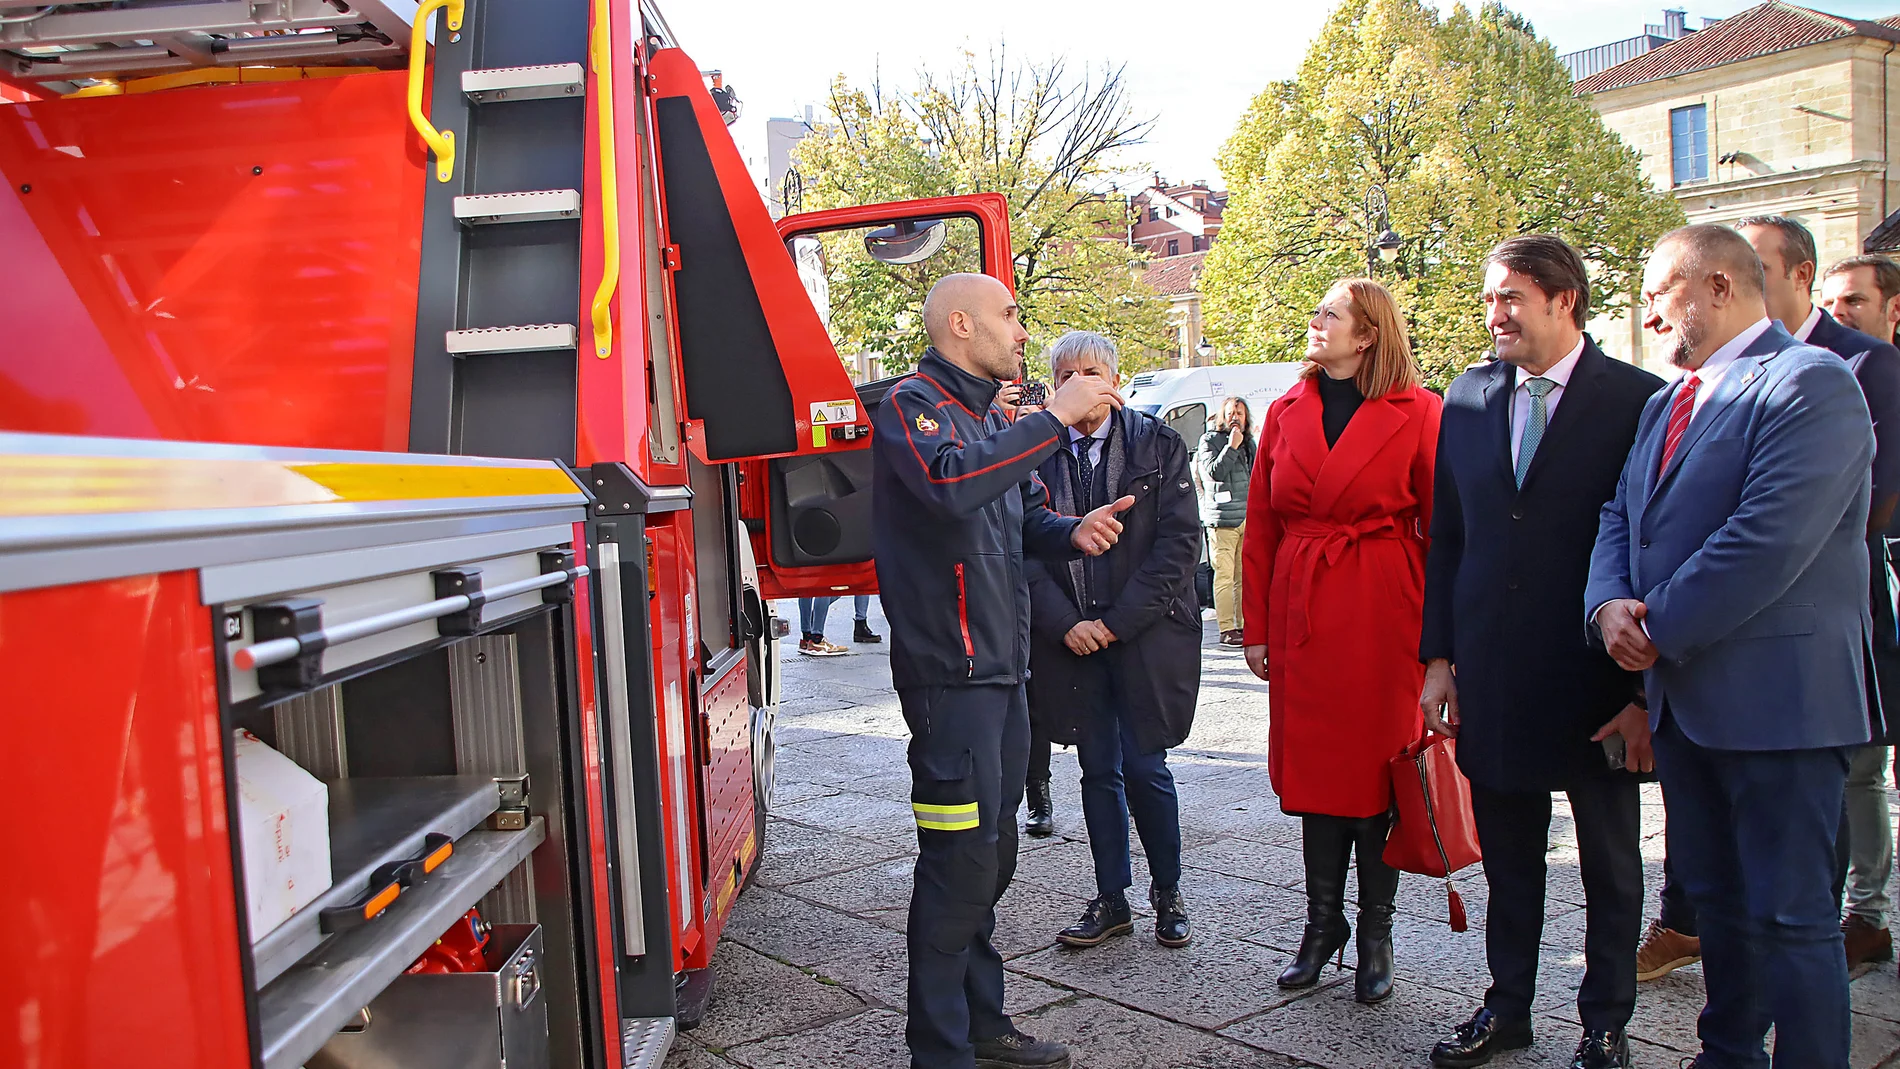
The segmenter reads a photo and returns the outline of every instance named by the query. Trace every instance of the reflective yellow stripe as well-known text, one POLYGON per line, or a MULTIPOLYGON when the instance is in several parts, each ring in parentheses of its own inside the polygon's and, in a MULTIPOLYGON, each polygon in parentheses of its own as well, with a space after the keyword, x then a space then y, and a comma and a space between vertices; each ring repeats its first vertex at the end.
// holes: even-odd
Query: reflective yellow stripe
POLYGON ((558 468, 551 465, 515 466, 434 465, 351 462, 305 462, 251 459, 32 455, 0 455, 0 516, 14 517, 231 508, 253 508, 401 500, 533 496, 579 496, 577 486, 558 468))
POLYGON ((973 815, 978 812, 978 804, 974 802, 956 804, 942 805, 912 802, 913 811, 921 815, 954 816, 973 815))
POLYGON ((912 806, 917 825, 927 830, 950 831, 972 830, 980 825, 978 806, 976 802, 944 805, 912 802, 912 806))

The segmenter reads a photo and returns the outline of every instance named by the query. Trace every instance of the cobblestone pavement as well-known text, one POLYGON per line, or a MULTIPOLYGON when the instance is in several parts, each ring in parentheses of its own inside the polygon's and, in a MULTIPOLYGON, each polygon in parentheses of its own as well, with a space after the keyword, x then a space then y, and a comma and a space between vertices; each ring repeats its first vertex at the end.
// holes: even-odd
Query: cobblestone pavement
MULTIPOLYGON (((1459 877, 1472 928, 1463 934, 1448 931, 1443 883, 1407 874, 1399 892, 1396 994, 1380 1007, 1353 1003, 1350 971, 1328 969, 1318 989, 1284 994, 1272 981, 1297 944, 1304 913, 1297 821, 1280 814, 1266 774, 1266 695, 1236 652, 1213 645, 1210 623, 1199 709, 1192 737, 1170 758, 1180 789, 1186 872, 1181 885, 1195 926, 1192 946, 1170 951, 1154 943, 1142 860, 1135 871, 1136 934, 1084 952, 1056 947, 1054 933, 1078 915, 1093 887, 1073 751, 1056 751, 1057 836, 1024 840, 1017 878, 1000 905, 996 941, 1008 964, 1008 1008, 1025 1031, 1071 1044, 1077 1066, 1092 1069, 1242 1069, 1298 1066, 1343 1069, 1425 1066, 1432 1041, 1477 1008, 1489 979, 1482 953, 1487 891, 1476 869, 1459 877)), ((909 810, 904 727, 890 683, 887 646, 853 646, 854 655, 820 660, 798 656, 794 639, 784 644, 785 699, 778 718, 777 789, 761 875, 737 907, 714 961, 718 980, 704 1023, 677 1042, 667 1069, 904 1069, 905 915, 915 843, 909 810)), ((1550 843, 1547 921, 1533 1048, 1492 1062, 1498 1066, 1567 1066, 1579 1033, 1573 995, 1583 967, 1584 901, 1574 837, 1561 794, 1550 843)), ((1673 1069, 1693 1049, 1702 985, 1699 965, 1641 986, 1632 1031, 1635 1065, 1673 1069)), ((1900 1065, 1900 979, 1888 964, 1868 967, 1853 981, 1855 1068, 1900 1065)), ((1660 794, 1651 786, 1644 797, 1644 847, 1651 914, 1661 877, 1663 813, 1660 794)), ((837 642, 852 631, 848 597, 833 605, 828 631, 837 642)))

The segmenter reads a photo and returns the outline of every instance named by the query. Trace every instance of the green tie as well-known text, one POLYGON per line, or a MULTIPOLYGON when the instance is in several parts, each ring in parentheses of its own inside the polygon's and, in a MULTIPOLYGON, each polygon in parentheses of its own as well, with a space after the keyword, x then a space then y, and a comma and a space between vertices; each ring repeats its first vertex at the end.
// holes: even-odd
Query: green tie
POLYGON ((1548 420, 1548 412, 1545 397, 1558 386, 1554 380, 1541 377, 1532 377, 1523 384, 1531 396, 1530 414, 1522 433, 1515 472, 1516 483, 1521 489, 1537 449, 1545 432, 1548 420))

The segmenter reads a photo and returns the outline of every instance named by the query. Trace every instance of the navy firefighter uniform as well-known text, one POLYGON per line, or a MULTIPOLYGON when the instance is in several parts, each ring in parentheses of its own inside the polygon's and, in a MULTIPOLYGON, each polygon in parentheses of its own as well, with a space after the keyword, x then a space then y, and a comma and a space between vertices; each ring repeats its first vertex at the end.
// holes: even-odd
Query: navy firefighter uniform
POLYGON ((909 983, 907 1036, 915 1069, 969 1069, 974 1063, 974 1043, 1012 1031, 1003 1009, 1004 965, 992 945, 994 907, 1014 874, 1017 850, 1015 811, 1025 785, 1029 729, 1024 693, 1029 647, 1029 595, 1022 554, 1067 561, 1080 555, 1070 542, 1079 520, 1053 512, 1035 468, 1059 448, 1064 426, 1045 410, 1009 423, 994 400, 999 384, 963 371, 931 348, 916 371, 893 388, 874 419, 874 549, 878 581, 890 627, 892 677, 911 736, 909 759, 919 850, 908 920, 909 983))

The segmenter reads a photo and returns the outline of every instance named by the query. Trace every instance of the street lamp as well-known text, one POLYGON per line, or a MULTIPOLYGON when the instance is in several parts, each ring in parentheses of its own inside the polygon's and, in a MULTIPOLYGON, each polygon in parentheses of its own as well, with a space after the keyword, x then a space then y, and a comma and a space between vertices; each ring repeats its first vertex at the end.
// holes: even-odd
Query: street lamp
POLYGON ((1367 275, 1374 276, 1379 262, 1391 263, 1395 261, 1403 244, 1403 238, 1391 227, 1388 199, 1383 186, 1374 184, 1368 191, 1366 202, 1366 226, 1365 233, 1369 235, 1378 230, 1378 236, 1370 241, 1366 248, 1367 275))
POLYGON ((1197 346, 1195 351, 1200 358, 1203 364, 1210 363, 1216 349, 1203 337, 1197 346))

